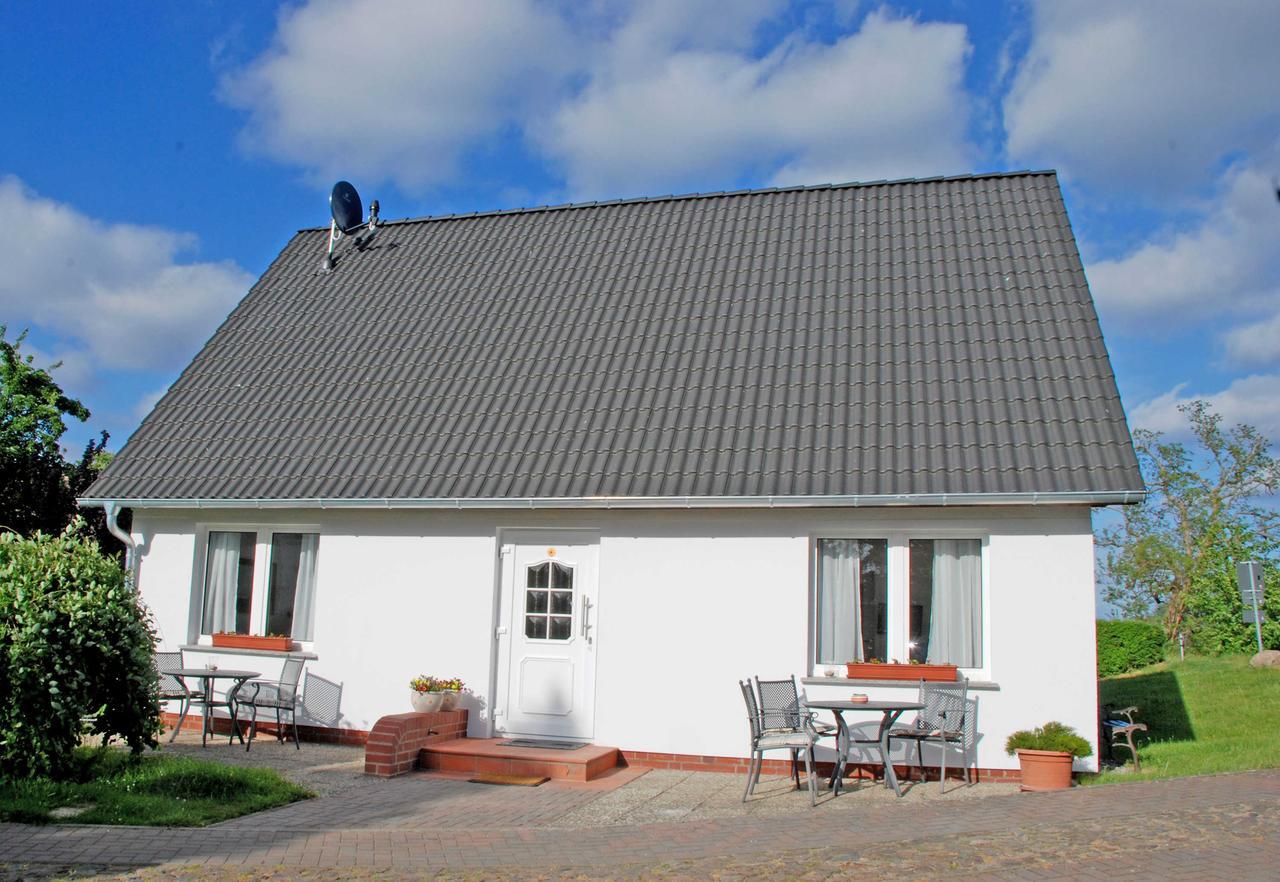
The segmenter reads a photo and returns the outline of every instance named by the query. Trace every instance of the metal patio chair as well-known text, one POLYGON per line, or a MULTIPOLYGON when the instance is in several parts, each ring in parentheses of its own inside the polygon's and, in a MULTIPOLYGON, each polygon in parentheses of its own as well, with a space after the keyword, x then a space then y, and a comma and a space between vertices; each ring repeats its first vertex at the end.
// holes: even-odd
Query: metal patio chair
POLYGON ((810 715, 796 704, 790 712, 771 710, 768 718, 773 727, 766 726, 766 716, 757 700, 753 684, 749 681, 738 681, 747 709, 751 738, 751 756, 743 802, 747 801, 759 780, 764 752, 771 750, 789 750, 796 777, 796 788, 799 789, 798 756, 803 751, 808 779, 811 805, 816 805, 816 779, 814 775, 814 746, 817 736, 810 724, 810 715))
MULTIPOLYGON (((763 680, 755 677, 756 689, 765 731, 794 731, 794 720, 798 714, 805 718, 807 726, 817 738, 829 737, 836 738, 838 730, 835 725, 817 720, 815 713, 802 704, 794 676, 786 679, 776 680, 763 680)), ((799 788, 799 765, 793 759, 793 775, 799 788)))
POLYGON ((276 717, 276 734, 279 741, 284 741, 282 713, 286 711, 290 714, 290 723, 296 748, 300 749, 296 720, 300 699, 300 693, 298 687, 305 661, 303 657, 291 655, 285 657, 280 678, 276 680, 254 680, 246 682, 236 693, 235 700, 234 718, 238 718, 239 709, 243 707, 252 708, 249 733, 246 743, 246 751, 250 750, 256 731, 258 708, 274 709, 276 717))
POLYGON ((968 679, 962 679, 956 682, 920 682, 919 701, 924 706, 913 721, 906 726, 889 730, 890 744, 893 739, 915 740, 917 749, 917 761, 922 782, 925 774, 922 753, 922 743, 927 742, 937 744, 941 751, 940 788, 944 793, 948 750, 957 745, 960 749, 965 782, 970 785, 969 758, 976 742, 976 716, 967 696, 968 679))
POLYGON ((180 650, 172 652, 155 652, 155 659, 158 681, 158 698, 160 702, 176 701, 180 702, 179 718, 168 740, 171 743, 179 733, 193 702, 199 703, 205 700, 206 696, 200 689, 193 690, 179 677, 169 672, 184 669, 183 654, 180 650))

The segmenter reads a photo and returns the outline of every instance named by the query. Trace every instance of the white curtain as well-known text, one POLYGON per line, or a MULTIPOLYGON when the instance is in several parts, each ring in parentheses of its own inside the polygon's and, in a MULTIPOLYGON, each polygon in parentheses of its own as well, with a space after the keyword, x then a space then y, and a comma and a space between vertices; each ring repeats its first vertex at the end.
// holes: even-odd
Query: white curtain
POLYGON ((208 539, 208 557, 205 584, 202 632, 208 634, 219 632, 236 632, 236 624, 239 566, 241 549, 241 535, 235 532, 210 532, 208 539))
POLYGON ((292 636, 295 640, 308 641, 313 640, 316 564, 319 534, 302 534, 301 539, 298 568, 294 597, 292 636))
POLYGON ((822 664, 838 664, 864 658, 860 614, 860 600, 861 543, 856 540, 820 540, 819 547, 818 645, 817 649, 818 661, 822 664))
POLYGON ((981 561, 979 540, 964 539, 960 540, 934 540, 933 580, 928 649, 928 661, 955 664, 965 668, 981 666, 981 561))

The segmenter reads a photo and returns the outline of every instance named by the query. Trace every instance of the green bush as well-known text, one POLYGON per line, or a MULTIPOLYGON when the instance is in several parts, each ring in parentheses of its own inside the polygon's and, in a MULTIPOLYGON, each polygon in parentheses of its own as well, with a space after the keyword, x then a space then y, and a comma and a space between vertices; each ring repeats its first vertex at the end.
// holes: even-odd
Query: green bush
POLYGON ((1165 640, 1163 630, 1159 625, 1145 621, 1117 620, 1115 621, 1097 621, 1097 657, 1098 673, 1100 677, 1113 676, 1163 661, 1165 653, 1165 640))
POLYGON ((1074 729, 1060 722, 1050 722, 1034 730, 1020 730, 1010 735, 1006 742, 1006 753, 1012 757, 1018 749, 1029 750, 1058 751, 1070 753, 1076 757, 1089 757, 1092 753, 1092 747, 1088 741, 1076 733, 1074 729))
POLYGON ((11 779, 37 777, 62 778, 72 773, 74 751, 83 732, 124 739, 134 753, 155 745, 160 726, 154 667, 154 634, 149 617, 116 561, 102 553, 78 519, 59 536, 0 534, 0 777, 11 779))

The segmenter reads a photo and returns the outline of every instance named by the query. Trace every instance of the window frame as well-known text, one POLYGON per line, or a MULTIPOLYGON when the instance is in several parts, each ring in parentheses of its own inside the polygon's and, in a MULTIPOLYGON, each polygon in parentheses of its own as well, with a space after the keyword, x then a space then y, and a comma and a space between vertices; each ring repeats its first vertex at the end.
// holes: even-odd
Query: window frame
POLYGON ((527 643, 569 646, 576 641, 579 628, 579 614, 578 610, 580 594, 579 583, 579 564, 568 564, 553 557, 544 557, 524 564, 525 585, 520 589, 520 610, 523 640, 527 643), (570 571, 571 577, 570 627, 568 638, 532 637, 527 635, 527 616, 532 615, 546 616, 547 624, 547 632, 550 636, 551 617, 563 617, 551 612, 551 593, 550 580, 551 570, 549 565, 548 572, 548 605, 546 613, 528 613, 527 608, 527 591, 543 589, 528 589, 527 582, 529 569, 545 564, 558 565, 570 571))
MULTIPOLYGON (((198 525, 192 590, 190 594, 189 643, 197 645, 212 645, 212 634, 203 631, 203 617, 206 581, 208 570, 209 535, 214 532, 256 533, 253 575, 250 598, 249 635, 265 635, 269 616, 268 601, 273 536, 277 533, 290 533, 324 535, 319 524, 300 524, 215 522, 198 525)), ((316 642, 313 629, 313 640, 295 641, 302 651, 310 651, 316 642)), ((319 571, 317 570, 317 596, 319 591, 319 571)))
POLYGON ((991 628, 989 531, 951 526, 935 527, 922 525, 905 529, 862 529, 842 526, 811 533, 809 537, 809 554, 810 566, 808 599, 809 605, 808 663, 810 676, 819 677, 832 665, 817 662, 819 626, 819 541, 831 539, 884 540, 887 546, 886 557, 888 606, 886 627, 887 631, 888 660, 906 661, 909 657, 910 627, 910 542, 914 539, 969 539, 978 541, 980 545, 982 660, 981 666, 959 668, 969 679, 985 679, 991 668, 991 628))

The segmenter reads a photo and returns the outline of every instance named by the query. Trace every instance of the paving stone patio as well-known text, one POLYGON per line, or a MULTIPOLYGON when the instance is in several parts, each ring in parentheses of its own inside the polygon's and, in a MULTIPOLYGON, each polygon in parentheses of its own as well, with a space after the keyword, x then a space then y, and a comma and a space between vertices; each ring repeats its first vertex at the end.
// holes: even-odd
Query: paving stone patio
MULTIPOLYGON (((325 796, 198 830, 0 825, 0 880, 88 876, 138 880, 412 879, 428 875, 445 880, 626 879, 1049 879, 1280 880, 1280 770, 1084 788, 1054 794, 1021 794, 960 787, 937 799, 937 782, 915 788, 901 801, 883 797, 883 788, 868 785, 812 810, 780 780, 766 781, 760 796, 745 808, 730 812, 729 803, 741 796, 742 777, 651 772, 623 788, 607 793, 551 784, 536 788, 490 787, 427 774, 380 781, 352 775, 342 749, 306 744, 301 752, 262 742, 249 755, 253 762, 289 766, 285 771, 325 796)), ((232 760, 232 750, 199 752, 232 760)))

